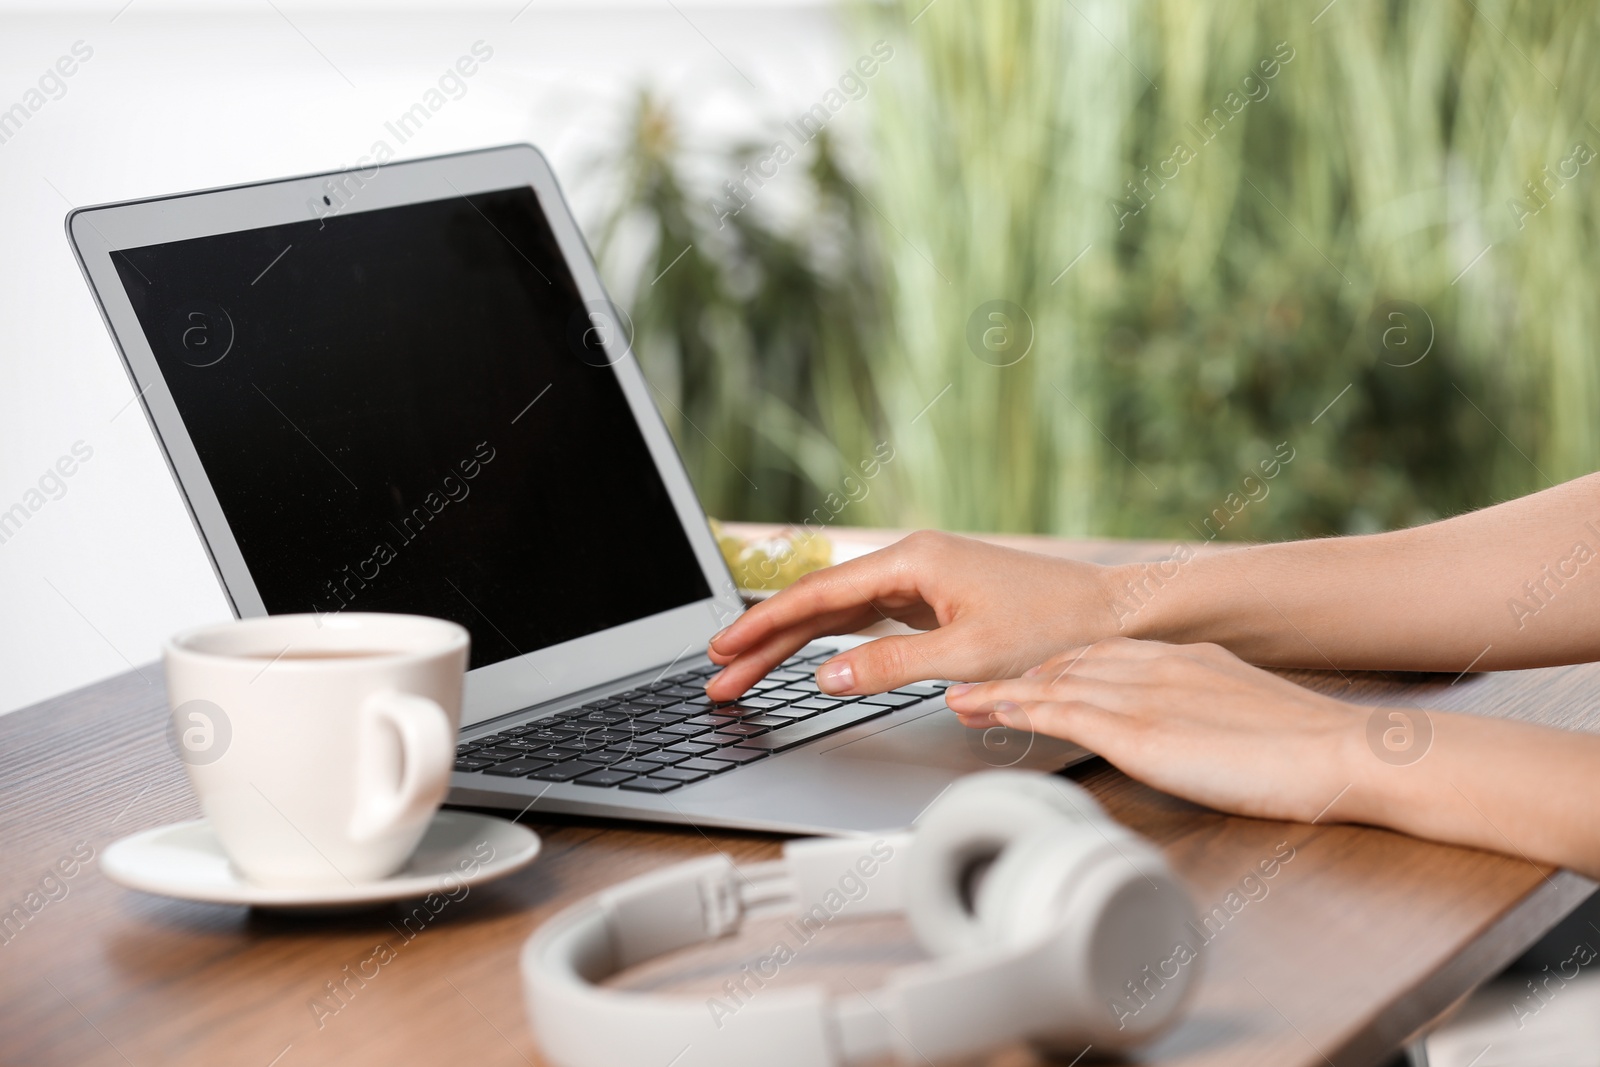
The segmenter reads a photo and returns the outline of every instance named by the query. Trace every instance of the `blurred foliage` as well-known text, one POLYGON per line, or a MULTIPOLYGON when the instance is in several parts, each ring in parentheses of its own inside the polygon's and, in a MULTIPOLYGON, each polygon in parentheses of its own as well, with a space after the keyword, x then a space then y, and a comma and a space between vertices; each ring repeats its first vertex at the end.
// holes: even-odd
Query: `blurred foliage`
MULTIPOLYGON (((1489 503, 1594 469, 1600 459, 1599 261, 1600 9, 1588 0, 1361 0, 1323 8, 1255 0, 1138 0, 1060 5, 1049 0, 911 0, 849 9, 861 53, 883 39, 895 52, 818 139, 753 191, 743 211, 716 182, 693 182, 667 107, 641 95, 614 167, 627 184, 602 232, 601 258, 636 317, 636 348, 709 510, 729 517, 799 521, 881 440, 897 457, 837 521, 1090 534, 1263 539, 1394 527, 1489 503), (646 230, 651 257, 628 278, 607 250, 625 222, 646 230), (863 146, 846 168, 835 136, 854 123, 863 146)), ((698 169, 737 179, 770 142, 698 153, 698 169)))
MULTIPOLYGON (((870 340, 882 335, 882 274, 858 193, 840 170, 827 133, 820 136, 808 161, 793 161, 778 179, 795 184, 805 200, 805 224, 788 233, 755 208, 719 215, 712 207, 712 190, 690 190, 677 125, 661 100, 645 91, 635 101, 620 156, 609 165, 623 180, 617 205, 601 223, 596 252, 603 267, 614 267, 612 251, 625 224, 642 222, 649 254, 635 278, 610 279, 619 303, 628 305, 634 348, 708 512, 741 519, 792 521, 810 509, 853 462, 841 456, 831 429, 840 412, 817 387, 832 374, 847 382, 862 379, 871 361, 870 340)), ((711 166, 734 176, 764 146, 748 143, 716 155, 711 166)), ((845 418, 860 417, 854 405, 845 418)))

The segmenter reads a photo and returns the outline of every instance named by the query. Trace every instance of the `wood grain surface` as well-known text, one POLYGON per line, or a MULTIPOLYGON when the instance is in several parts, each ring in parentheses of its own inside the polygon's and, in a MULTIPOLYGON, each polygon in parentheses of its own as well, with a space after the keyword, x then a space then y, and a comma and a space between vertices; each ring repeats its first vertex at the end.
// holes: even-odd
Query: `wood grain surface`
MULTIPOLYGON (((136 831, 199 815, 167 738, 160 671, 149 666, 0 718, 0 909, 42 902, 0 935, 0 1065, 162 1065, 441 1064, 510 1065, 542 1062, 524 1015, 516 956, 529 933, 552 912, 589 892, 655 867, 718 850, 742 862, 773 857, 779 838, 756 834, 527 815, 545 850, 534 865, 450 903, 409 941, 396 932, 405 905, 338 918, 289 918, 239 907, 192 904, 124 890, 105 880, 93 858, 62 880, 58 865, 136 831), (368 979, 350 977, 382 944, 391 958, 368 979)), ((1200 950, 1202 980, 1183 1024, 1135 1059, 1150 1064, 1352 1065, 1376 1063, 1514 957, 1595 888, 1585 878, 1498 855, 1428 843, 1369 827, 1281 823, 1224 816, 1154 791, 1096 761, 1076 775, 1118 819, 1154 840, 1189 884, 1202 914, 1222 904, 1263 859, 1292 854, 1200 950)), ((1289 673, 1299 683, 1365 704, 1401 698, 1429 707, 1514 717, 1579 729, 1600 729, 1600 665, 1461 677, 1289 673)), ((888 968, 920 956, 901 922, 833 925, 782 971, 778 985, 815 981, 867 990, 888 968)), ((763 954, 772 940, 759 929, 634 970, 617 981, 622 986, 712 996, 732 969, 763 954)), ((1034 550, 1104 562, 1161 557, 1170 545, 995 537, 1034 550)), ((844 530, 839 539, 887 544, 893 531, 844 530)), ((998 1052, 993 1064, 1033 1063, 1026 1049, 998 1052)))

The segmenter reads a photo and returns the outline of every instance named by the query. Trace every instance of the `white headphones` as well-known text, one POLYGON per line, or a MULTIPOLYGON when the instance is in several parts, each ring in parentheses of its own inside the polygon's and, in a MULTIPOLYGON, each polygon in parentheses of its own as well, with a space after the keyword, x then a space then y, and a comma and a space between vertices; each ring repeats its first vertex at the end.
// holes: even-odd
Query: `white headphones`
POLYGON ((905 834, 789 842, 782 859, 740 869, 721 856, 694 860, 625 882, 562 911, 534 933, 521 954, 525 994, 533 1032, 547 1059, 561 1067, 745 1067, 840 1067, 889 1056, 906 1065, 960 1059, 1021 1039, 1073 1055, 1089 1042, 1105 1051, 1141 1043, 1174 1021, 1196 974, 1194 965, 1156 975, 1194 915, 1191 900, 1155 848, 1110 819, 1084 790, 1057 776, 1002 770, 969 775, 951 786, 905 834), (834 996, 818 985, 764 989, 818 929, 834 920, 902 912, 931 959, 899 969, 877 991, 834 996), (707 1000, 604 989, 595 983, 654 957, 738 932, 745 917, 794 915, 784 929, 794 935, 707 1000))

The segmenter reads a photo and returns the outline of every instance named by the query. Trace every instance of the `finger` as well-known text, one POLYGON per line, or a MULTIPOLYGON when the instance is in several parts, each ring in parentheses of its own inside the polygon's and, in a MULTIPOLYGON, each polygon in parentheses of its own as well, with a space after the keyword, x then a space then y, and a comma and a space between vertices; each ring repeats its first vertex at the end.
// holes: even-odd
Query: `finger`
POLYGON ((1110 759, 1112 754, 1125 752, 1134 723, 1129 717, 1108 709, 1092 701, 1080 700, 1043 701, 1021 704, 1006 702, 992 716, 998 723, 1012 729, 1068 740, 1110 759))
POLYGON ((797 642, 796 647, 801 647, 818 636, 853 632, 882 619, 882 615, 869 603, 862 603, 805 620, 802 624, 772 631, 759 640, 732 654, 708 645, 707 656, 715 662, 727 666, 743 656, 755 654, 760 649, 783 642, 797 642))
POLYGON ((957 628, 944 627, 920 634, 887 636, 850 649, 822 663, 817 670, 817 684, 823 692, 832 695, 855 695, 881 692, 921 680, 959 675, 961 666, 971 660, 970 637, 957 628))
POLYGON ((891 546, 850 561, 809 574, 748 611, 710 641, 713 657, 734 656, 769 639, 775 633, 791 630, 811 632, 813 637, 823 633, 814 626, 817 619, 841 610, 864 605, 881 596, 915 591, 916 578, 905 565, 904 553, 891 546))
POLYGON ((829 633, 849 633, 858 630, 876 618, 876 613, 864 607, 836 612, 814 621, 813 627, 787 629, 773 634, 760 643, 725 661, 721 671, 706 681, 706 692, 714 701, 723 702, 734 700, 778 665, 810 642, 814 637, 829 633))
POLYGON ((1081 666, 1071 673, 1052 677, 1042 675, 955 686, 945 692, 946 705, 959 713, 973 714, 1002 702, 1021 704, 1067 700, 1089 699, 1120 708, 1134 698, 1135 689, 1144 687, 1144 670, 1136 664, 1103 663, 1092 666, 1081 666))

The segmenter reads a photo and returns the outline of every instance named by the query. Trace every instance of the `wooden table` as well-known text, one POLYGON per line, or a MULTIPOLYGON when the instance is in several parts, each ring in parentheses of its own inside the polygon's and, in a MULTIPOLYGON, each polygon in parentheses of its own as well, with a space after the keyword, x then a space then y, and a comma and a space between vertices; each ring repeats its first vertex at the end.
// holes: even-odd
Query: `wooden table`
MULTIPOLYGON (((0 943, 0 1064, 291 1066, 317 1063, 510 1065, 540 1062, 522 1007, 516 954, 541 920, 583 894, 662 864, 719 850, 743 862, 773 857, 778 839, 760 835, 529 816, 546 849, 535 865, 449 905, 416 940, 399 945, 396 909, 318 921, 163 899, 121 889, 105 880, 92 860, 63 882, 45 882, 56 863, 142 829, 199 815, 165 735, 160 670, 146 667, 0 718, 0 904, 44 903, 0 943), (383 941, 400 947, 375 977, 332 1002, 327 990, 383 941)), ((1595 888, 1587 878, 1497 855, 1427 843, 1378 829, 1271 822, 1224 816, 1153 791, 1099 762, 1078 776, 1114 816, 1156 841, 1192 888, 1202 913, 1222 904, 1264 858, 1294 852, 1200 952, 1204 976, 1185 1022, 1138 1061, 1167 1064, 1375 1064, 1519 953, 1595 888)), ((1580 729, 1600 728, 1599 665, 1468 677, 1336 675, 1294 671, 1295 681, 1363 703, 1404 696, 1425 707, 1499 714, 1580 729)), ((837 924, 779 980, 869 983, 889 966, 918 956, 901 923, 881 922, 841 938, 837 924)), ((627 985, 711 993, 728 973, 716 966, 762 955, 770 940, 754 933, 626 975, 627 985)), ((1108 562, 1159 558, 1169 545, 997 538, 1055 554, 1108 562)), ((840 531, 839 538, 892 540, 888 531, 840 531)), ((994 1057, 997 1064, 1031 1063, 1017 1048, 994 1057)))

